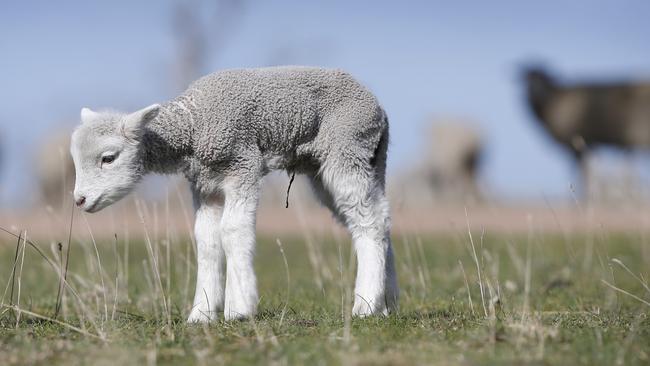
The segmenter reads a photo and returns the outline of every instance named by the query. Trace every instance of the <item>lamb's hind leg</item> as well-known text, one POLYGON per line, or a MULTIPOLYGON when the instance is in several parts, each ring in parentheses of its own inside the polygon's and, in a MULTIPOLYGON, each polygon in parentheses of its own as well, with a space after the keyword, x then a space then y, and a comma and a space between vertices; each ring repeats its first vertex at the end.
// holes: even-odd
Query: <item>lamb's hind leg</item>
POLYGON ((224 211, 221 222, 221 236, 227 263, 227 271, 224 316, 226 320, 236 319, 249 317, 254 315, 258 304, 258 295, 253 263, 255 248, 255 232, 256 214, 259 192, 259 181, 252 184, 240 178, 230 180, 224 184, 223 191, 225 195, 224 211))
POLYGON ((205 322, 217 319, 219 311, 223 310, 224 300, 224 253, 221 243, 219 229, 223 204, 222 196, 201 197, 195 191, 194 196, 194 203, 196 211, 195 232, 197 251, 197 279, 193 306, 187 322, 205 322))
POLYGON ((367 170, 359 169, 343 169, 335 167, 326 167, 322 173, 323 188, 330 193, 335 211, 335 215, 339 215, 351 233, 357 257, 357 274, 355 286, 355 299, 353 307, 353 314, 360 316, 375 314, 386 314, 396 309, 399 292, 394 263, 393 252, 390 236, 390 223, 388 202, 385 196, 382 182, 371 167, 367 170))

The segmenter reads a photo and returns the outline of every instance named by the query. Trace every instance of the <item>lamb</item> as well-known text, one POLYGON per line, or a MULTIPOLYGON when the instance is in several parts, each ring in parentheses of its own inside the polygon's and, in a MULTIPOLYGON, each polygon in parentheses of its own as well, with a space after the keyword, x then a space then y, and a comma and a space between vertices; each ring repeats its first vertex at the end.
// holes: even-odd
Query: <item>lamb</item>
POLYGON ((585 183, 587 177, 584 157, 588 150, 600 145, 607 145, 627 149, 650 147, 650 82, 570 85, 568 86, 560 84, 541 68, 529 68, 525 73, 528 102, 533 113, 556 141, 567 147, 574 157, 582 172, 582 179, 585 183))
POLYGON ((183 173, 190 183, 194 199, 198 271, 193 305, 188 322, 206 322, 215 320, 221 310, 226 320, 251 317, 255 314, 258 301, 256 278, 253 270, 256 212, 262 178, 273 169, 307 175, 316 196, 350 232, 358 261, 353 312, 357 316, 388 314, 397 308, 398 290, 390 232, 389 207, 385 192, 385 175, 388 139, 388 121, 385 113, 374 96, 351 76, 340 70, 304 67, 271 67, 267 68, 227 70, 208 75, 196 81, 180 96, 161 105, 155 104, 130 114, 81 110, 81 123, 72 134, 71 150, 76 172, 74 198, 78 207, 88 212, 97 212, 128 194, 145 173, 183 173))

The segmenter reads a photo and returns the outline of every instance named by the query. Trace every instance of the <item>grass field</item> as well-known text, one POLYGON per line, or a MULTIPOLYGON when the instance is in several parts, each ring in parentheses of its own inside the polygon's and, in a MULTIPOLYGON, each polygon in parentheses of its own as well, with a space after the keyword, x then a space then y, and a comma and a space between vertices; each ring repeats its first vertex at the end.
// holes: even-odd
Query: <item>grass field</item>
POLYGON ((46 261, 29 245, 3 232, 0 241, 0 278, 4 293, 0 318, 0 363, 5 364, 45 363, 50 364, 267 364, 582 364, 650 364, 650 292, 647 281, 650 262, 650 245, 642 235, 598 233, 587 236, 564 236, 535 233, 520 236, 492 235, 473 229, 471 240, 468 232, 432 237, 407 236, 394 238, 401 291, 400 312, 385 318, 350 319, 353 265, 348 238, 327 237, 259 238, 256 266, 261 298, 258 316, 252 321, 222 322, 203 326, 184 324, 194 289, 194 255, 190 239, 155 238, 126 241, 122 238, 83 242, 73 240, 61 309, 55 318, 60 277, 57 269, 65 260, 68 246, 39 240, 35 243, 51 262, 46 261))

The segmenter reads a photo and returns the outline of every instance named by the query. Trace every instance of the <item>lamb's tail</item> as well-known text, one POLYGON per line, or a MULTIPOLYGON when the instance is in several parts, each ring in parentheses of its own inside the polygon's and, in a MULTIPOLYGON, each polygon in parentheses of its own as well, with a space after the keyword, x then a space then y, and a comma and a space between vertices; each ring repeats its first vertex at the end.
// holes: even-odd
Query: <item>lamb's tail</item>
POLYGON ((378 179, 383 186, 385 183, 386 165, 387 157, 387 153, 389 141, 389 127, 388 118, 385 112, 381 111, 383 112, 383 129, 379 140, 377 145, 375 149, 373 158, 371 162, 372 165, 375 169, 378 179))

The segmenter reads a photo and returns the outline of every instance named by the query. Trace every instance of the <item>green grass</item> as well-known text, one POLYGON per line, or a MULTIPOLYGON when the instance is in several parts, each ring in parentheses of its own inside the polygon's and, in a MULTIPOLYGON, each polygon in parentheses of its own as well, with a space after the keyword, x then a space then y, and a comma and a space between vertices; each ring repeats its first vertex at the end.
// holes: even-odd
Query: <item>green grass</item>
MULTIPOLYGON (((92 242, 72 242, 68 279, 78 298, 66 289, 59 323, 29 315, 16 311, 20 281, 20 309, 51 319, 55 308, 59 278, 57 272, 28 245, 23 260, 19 252, 12 301, 10 281, 16 249, 16 239, 4 234, 0 240, 0 284, 9 284, 0 314, 0 364, 46 363, 51 364, 213 364, 495 364, 648 364, 650 360, 650 305, 607 286, 604 281, 648 302, 650 295, 645 281, 650 263, 650 246, 641 235, 602 234, 566 237, 536 233, 526 236, 482 236, 473 231, 474 251, 467 233, 434 237, 394 237, 401 291, 400 312, 385 318, 350 319, 349 315, 353 268, 350 264, 350 246, 348 238, 281 238, 289 273, 275 238, 259 238, 256 266, 261 298, 258 315, 253 321, 220 322, 202 327, 184 324, 193 293, 194 261, 190 239, 152 239, 150 251, 145 241, 102 240, 97 244, 101 270, 92 242)), ((60 263, 57 246, 41 240, 35 244, 55 263, 60 263)))

